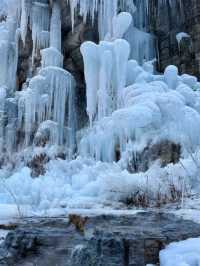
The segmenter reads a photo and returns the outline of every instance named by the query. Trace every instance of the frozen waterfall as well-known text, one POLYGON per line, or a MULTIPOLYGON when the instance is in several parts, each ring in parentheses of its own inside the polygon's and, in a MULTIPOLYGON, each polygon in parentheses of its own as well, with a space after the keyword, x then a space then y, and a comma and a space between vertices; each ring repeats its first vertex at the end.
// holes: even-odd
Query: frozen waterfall
MULTIPOLYGON (((182 200, 186 193, 194 188, 199 191, 200 139, 200 84, 196 77, 186 74, 180 75, 176 66, 168 66, 162 74, 155 74, 154 69, 154 37, 149 32, 149 22, 151 7, 148 0, 8 0, 17 5, 10 5, 0 24, 0 110, 0 174, 0 181, 9 176, 0 187, 0 202, 29 206, 40 215, 51 213, 52 209, 62 210, 66 213, 67 208, 84 208, 115 206, 120 201, 119 207, 131 197, 136 205, 159 206, 166 203, 182 200), (28 51, 25 60, 28 74, 21 81, 18 75, 18 65, 20 70, 22 47, 28 51), (88 29, 88 24, 95 26, 99 36, 98 44, 91 41, 83 42, 88 29), (74 76, 63 68, 68 67, 68 58, 75 68, 80 68, 80 81, 78 76, 77 81, 81 83, 77 87, 74 76), (71 40, 76 42, 75 55, 67 50, 71 40), (80 42, 84 68, 84 76, 79 51, 80 42), (5 183, 16 198, 16 201, 5 188, 5 183), (85 98, 87 102, 87 116, 83 109, 85 98), (81 120, 77 121, 77 110, 81 113, 81 120), (86 89, 86 98, 82 95, 85 91, 80 89, 86 89), (15 86, 18 80, 21 86, 15 86), (70 32, 72 26, 74 33, 70 32)), ((180 4, 182 0, 158 0, 159 8, 166 7, 173 8, 176 3, 180 4)))
POLYGON ((11 152, 20 150, 32 145, 56 145, 63 147, 63 151, 70 157, 73 155, 76 144, 76 121, 75 98, 75 81, 72 75, 63 69, 63 56, 61 53, 61 12, 59 4, 55 2, 52 8, 52 15, 48 1, 45 0, 41 1, 23 0, 19 3, 21 7, 21 20, 18 19, 18 12, 11 17, 7 17, 6 21, 0 24, 0 53, 3 64, 0 65, 0 85, 1 89, 0 98, 1 105, 0 122, 1 126, 0 135, 1 151, 11 152), (22 91, 16 92, 16 77, 18 54, 18 44, 20 36, 25 46, 28 27, 30 27, 32 34, 33 47, 32 58, 34 64, 34 57, 41 53, 41 67, 37 74, 34 76, 23 86, 22 91))

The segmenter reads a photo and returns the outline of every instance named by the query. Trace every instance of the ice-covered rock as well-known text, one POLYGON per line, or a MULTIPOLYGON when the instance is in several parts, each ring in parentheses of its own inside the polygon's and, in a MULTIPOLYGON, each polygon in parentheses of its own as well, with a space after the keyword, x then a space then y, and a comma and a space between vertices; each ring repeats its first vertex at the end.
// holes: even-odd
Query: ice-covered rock
POLYGON ((178 68, 176 66, 170 65, 172 66, 168 66, 165 70, 164 75, 165 80, 168 85, 170 89, 176 89, 176 87, 178 83, 178 68))

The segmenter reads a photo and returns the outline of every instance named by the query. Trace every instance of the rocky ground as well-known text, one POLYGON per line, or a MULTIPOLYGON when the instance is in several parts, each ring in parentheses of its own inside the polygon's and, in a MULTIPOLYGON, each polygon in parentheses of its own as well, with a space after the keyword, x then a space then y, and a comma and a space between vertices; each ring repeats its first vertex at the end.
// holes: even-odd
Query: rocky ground
POLYGON ((200 225, 190 221, 184 220, 172 214, 163 213, 156 211, 151 211, 147 212, 140 212, 130 215, 115 215, 111 214, 86 217, 75 215, 71 215, 67 218, 36 219, 22 220, 13 226, 4 226, 2 229, 10 231, 0 248, 0 265, 3 266, 81 266, 116 266, 144 266, 149 263, 159 263, 159 251, 171 242, 200 236, 200 225))

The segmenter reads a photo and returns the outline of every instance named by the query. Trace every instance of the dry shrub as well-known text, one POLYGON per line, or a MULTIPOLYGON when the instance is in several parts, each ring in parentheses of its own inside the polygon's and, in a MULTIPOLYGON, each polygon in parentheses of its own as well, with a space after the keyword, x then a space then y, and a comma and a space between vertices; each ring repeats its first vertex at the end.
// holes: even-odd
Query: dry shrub
POLYGON ((45 168, 45 164, 49 162, 49 157, 44 153, 39 155, 34 156, 32 160, 27 163, 27 165, 31 170, 31 176, 33 177, 37 177, 41 175, 44 175, 46 171, 45 168))

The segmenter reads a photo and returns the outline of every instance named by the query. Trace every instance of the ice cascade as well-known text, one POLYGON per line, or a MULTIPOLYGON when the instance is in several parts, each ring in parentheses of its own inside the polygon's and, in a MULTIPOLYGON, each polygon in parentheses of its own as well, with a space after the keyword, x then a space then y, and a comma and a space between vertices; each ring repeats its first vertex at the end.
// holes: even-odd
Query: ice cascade
POLYGON ((19 22, 17 12, 15 16, 7 17, 6 21, 0 24, 0 53, 3 63, 0 67, 0 123, 1 127, 0 134, 0 149, 9 153, 23 149, 32 145, 56 145, 62 147, 63 150, 70 158, 73 154, 75 149, 76 121, 75 98, 75 81, 72 75, 63 69, 63 56, 61 53, 61 12, 59 4, 55 1, 52 7, 52 13, 50 17, 50 7, 48 1, 44 0, 43 1, 21 0, 21 21, 19 22), (32 58, 34 63, 35 56, 41 53, 41 68, 37 69, 37 74, 24 84, 21 91, 15 92, 16 88, 16 75, 18 55, 18 44, 20 36, 25 45, 28 26, 32 30, 33 48, 32 58))

